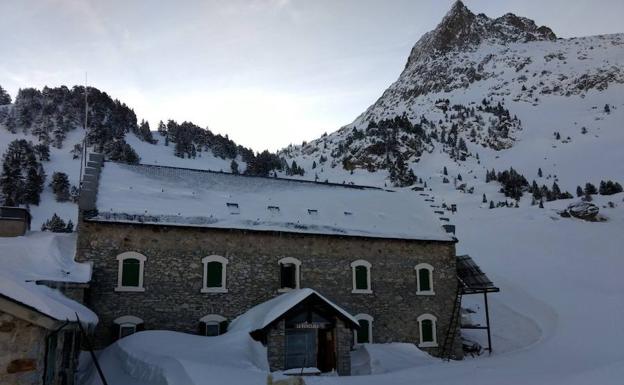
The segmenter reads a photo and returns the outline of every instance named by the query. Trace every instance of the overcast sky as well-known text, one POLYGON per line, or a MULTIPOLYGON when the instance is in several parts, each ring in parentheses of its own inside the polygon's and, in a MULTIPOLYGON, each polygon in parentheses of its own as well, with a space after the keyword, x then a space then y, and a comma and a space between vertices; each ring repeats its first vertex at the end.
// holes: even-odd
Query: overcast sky
MULTIPOLYGON (((311 139, 349 123, 379 97, 385 88, 397 78, 405 63, 411 47, 422 34, 435 27, 452 4, 452 0, 224 0, 220 1, 46 0, 0 0, 0 47, 0 84, 14 96, 19 88, 82 84, 87 70, 90 84, 133 107, 139 118, 148 119, 154 130, 159 119, 188 120, 219 133, 226 134, 239 143, 257 150, 277 148, 311 139)), ((464 2, 473 12, 495 17, 511 12, 534 19, 538 25, 548 25, 560 37, 623 32, 624 0, 520 0, 516 1, 468 0, 464 2)))

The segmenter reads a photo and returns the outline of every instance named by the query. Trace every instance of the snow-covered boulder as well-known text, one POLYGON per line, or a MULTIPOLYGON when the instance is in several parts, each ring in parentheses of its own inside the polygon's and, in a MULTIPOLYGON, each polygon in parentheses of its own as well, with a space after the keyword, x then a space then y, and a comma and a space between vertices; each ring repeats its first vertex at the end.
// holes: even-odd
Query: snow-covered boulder
POLYGON ((572 203, 564 210, 560 214, 561 216, 566 217, 570 217, 570 216, 581 219, 589 221, 595 221, 599 212, 599 207, 592 203, 584 201, 581 201, 572 203))

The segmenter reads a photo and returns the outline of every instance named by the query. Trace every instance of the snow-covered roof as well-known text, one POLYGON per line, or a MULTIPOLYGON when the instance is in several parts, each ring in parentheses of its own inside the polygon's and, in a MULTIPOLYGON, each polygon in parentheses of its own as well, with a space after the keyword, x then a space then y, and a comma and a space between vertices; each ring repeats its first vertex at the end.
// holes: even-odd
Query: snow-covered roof
POLYGON ((86 283, 91 279, 91 263, 78 263, 74 261, 76 250, 76 233, 67 234, 47 232, 29 232, 25 235, 17 237, 0 237, 0 265, 2 269, 26 280, 47 280, 52 281, 86 283))
POLYGON ((37 281, 54 281, 64 283, 73 282, 82 283, 89 282, 91 275, 91 264, 74 262, 76 239, 75 234, 61 234, 45 232, 30 232, 23 236, 17 237, 0 238, 0 295, 38 311, 54 319, 62 321, 76 321, 76 312, 84 324, 88 325, 97 324, 98 318, 93 312, 81 304, 64 296, 61 292, 46 286, 37 284, 37 281))
POLYGON ((16 302, 31 308, 54 319, 61 321, 77 321, 76 313, 84 325, 94 325, 98 323, 98 318, 95 313, 83 305, 65 296, 59 291, 44 285, 40 285, 33 281, 25 281, 21 277, 10 274, 11 272, 2 270, 0 273, 0 296, 5 296, 16 302))
POLYGON ((359 323, 353 316, 343 309, 314 290, 309 288, 302 289, 292 290, 253 307, 235 319, 228 328, 228 331, 246 331, 251 332, 262 329, 269 325, 295 306, 311 296, 316 295, 342 315, 357 325, 359 323))
POLYGON ((422 197, 409 190, 396 192, 372 187, 330 184, 288 179, 242 176, 225 173, 146 165, 129 165, 107 162, 102 169, 98 188, 96 205, 98 212, 91 220, 118 222, 143 223, 254 230, 421 240, 453 241, 452 237, 445 232, 432 214, 422 197))

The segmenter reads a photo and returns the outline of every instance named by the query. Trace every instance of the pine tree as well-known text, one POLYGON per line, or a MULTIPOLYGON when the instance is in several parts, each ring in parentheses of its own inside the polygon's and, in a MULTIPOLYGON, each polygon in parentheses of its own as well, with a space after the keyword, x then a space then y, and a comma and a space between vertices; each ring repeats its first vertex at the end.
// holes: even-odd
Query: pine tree
POLYGON ((55 212, 52 217, 45 222, 44 223, 41 228, 41 231, 49 231, 58 233, 71 232, 73 229, 73 224, 71 220, 66 224, 55 212))
POLYGON ((457 180, 462 181, 462 177, 460 173, 459 175, 458 173, 457 180))
POLYGON ((52 181, 50 182, 50 186, 52 190, 55 195, 56 201, 61 202, 68 201, 70 197, 70 185, 68 177, 64 172, 54 172, 52 176, 52 181))
POLYGON ((585 186, 585 194, 588 195, 592 195, 597 194, 598 191, 594 185, 588 182, 585 186))
POLYGON ((24 190, 24 202, 30 204, 39 205, 40 201, 40 195, 43 190, 43 187, 45 179, 45 172, 44 174, 43 169, 39 164, 38 168, 37 166, 30 167, 28 170, 26 182, 24 190))
POLYGON ((560 199, 561 197, 561 192, 559 187, 556 182, 553 182, 552 189, 552 194, 553 200, 560 199))
POLYGON ((490 202, 489 209, 494 209, 495 207, 494 202, 491 200, 490 202))
POLYGON ((583 195, 583 188, 582 190, 581 186, 577 186, 576 193, 577 197, 582 197, 583 195))
POLYGON ((446 166, 444 166, 443 171, 443 175, 448 175, 448 172, 446 166))
POLYGON ((239 174, 239 166, 235 159, 232 159, 230 166, 232 175, 233 174, 239 174))
POLYGON ((11 104, 12 101, 10 96, 5 89, 0 86, 0 105, 4 105, 11 104))
POLYGON ((605 104, 604 108, 604 112, 608 114, 612 111, 611 110, 609 104, 605 104))
POLYGON ((34 146, 34 148, 35 152, 39 158, 40 161, 50 161, 50 150, 48 145, 43 143, 40 143, 34 146))
POLYGON ((485 194, 483 194, 482 201, 482 203, 487 203, 487 199, 485 194))
POLYGON ((544 208, 543 200, 540 200, 539 207, 540 208, 544 209, 542 208, 544 208))
POLYGON ((543 177, 543 174, 541 168, 538 168, 538 177, 541 177, 539 178, 543 177))

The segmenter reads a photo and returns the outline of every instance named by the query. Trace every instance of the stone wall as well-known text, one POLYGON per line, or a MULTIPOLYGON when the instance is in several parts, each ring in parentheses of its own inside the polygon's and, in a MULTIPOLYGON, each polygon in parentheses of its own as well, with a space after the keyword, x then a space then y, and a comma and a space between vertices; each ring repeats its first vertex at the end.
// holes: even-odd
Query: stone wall
POLYGON ((0 237, 14 237, 24 235, 28 228, 28 223, 24 220, 20 219, 6 218, 2 218, 0 221, 0 237))
POLYGON ((286 342, 285 329, 285 322, 283 319, 270 328, 267 337, 267 355, 270 371, 283 370, 285 367, 285 346, 286 342))
MULTIPOLYGON (((418 316, 427 312, 437 317, 438 344, 442 344, 449 323, 456 292, 455 246, 453 242, 416 241, 233 230, 80 221, 77 261, 93 261, 93 278, 85 303, 99 315, 100 323, 96 331, 97 346, 102 347, 114 340, 111 334, 113 319, 123 315, 133 315, 144 319, 146 329, 165 329, 197 333, 199 319, 208 314, 219 314, 231 320, 251 307, 275 296, 280 285, 278 259, 289 256, 301 260, 301 287, 313 288, 354 315, 365 313, 374 317, 373 342, 419 342, 418 316), (144 275, 145 292, 116 292, 118 269, 117 255, 126 251, 136 251, 146 256, 144 275), (227 293, 200 293, 203 280, 202 258, 214 254, 227 257, 227 293), (372 264, 371 274, 372 294, 352 294, 352 270, 349 263, 363 258, 372 264), (423 262, 433 265, 434 296, 416 296, 416 265, 423 262)), ((438 348, 426 348, 434 355, 438 348)))
POLYGON ((351 361, 350 352, 353 342, 353 332, 347 327, 343 321, 338 319, 336 322, 336 347, 337 367, 336 369, 339 375, 351 375, 351 361))
POLYGON ((45 329, 0 311, 0 384, 13 385, 40 384, 43 378, 45 350, 45 338, 47 334, 45 329))
MULTIPOLYGON (((46 368, 47 337, 54 332, 4 312, 0 311, 0 385, 31 385, 43 383, 44 375, 46 368)), ((67 325, 56 334, 57 338, 54 365, 54 382, 50 385, 74 385, 74 374, 78 364, 75 352, 79 347, 75 337, 76 325, 67 325)), ((63 324, 59 322, 58 327, 63 324)))

